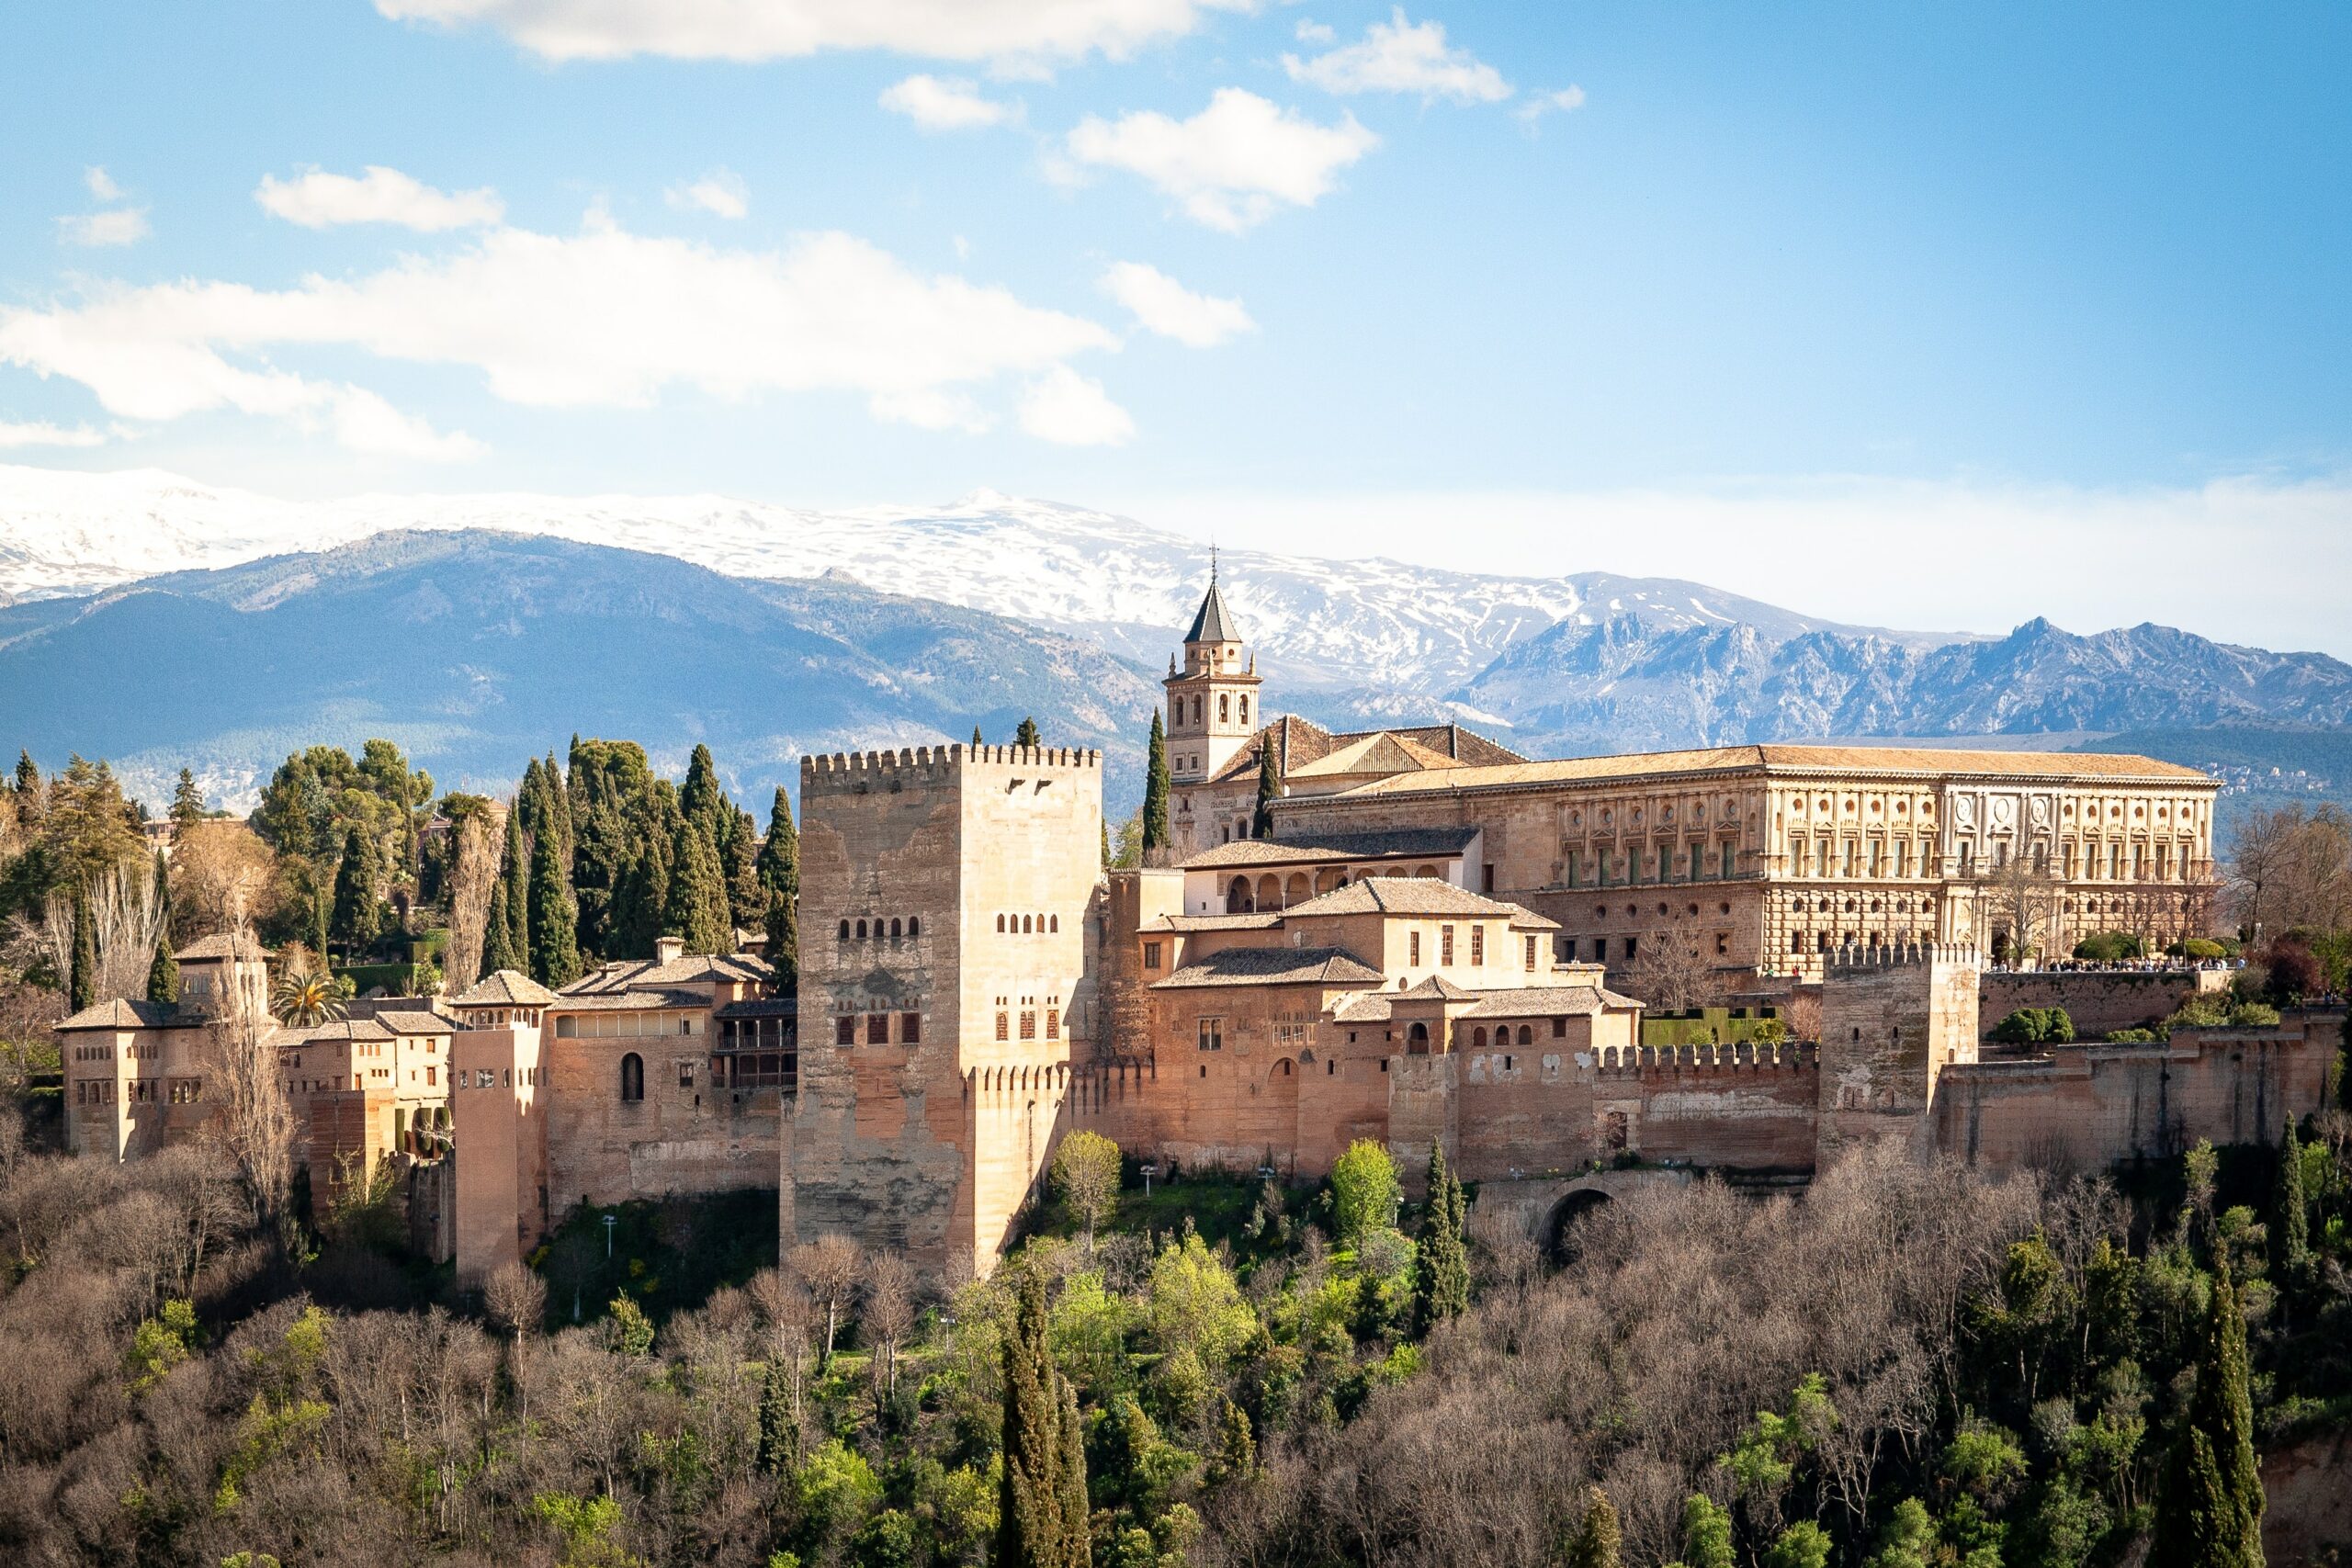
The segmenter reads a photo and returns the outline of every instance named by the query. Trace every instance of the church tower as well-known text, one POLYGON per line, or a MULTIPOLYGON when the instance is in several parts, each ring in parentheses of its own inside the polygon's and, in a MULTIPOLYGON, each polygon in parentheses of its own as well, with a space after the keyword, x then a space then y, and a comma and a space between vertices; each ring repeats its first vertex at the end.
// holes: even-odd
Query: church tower
POLYGON ((1221 592, 1213 553, 1212 582, 1185 638, 1181 672, 1172 659, 1165 684, 1168 694, 1167 743, 1172 784, 1196 784, 1210 778, 1247 743, 1261 720, 1254 704, 1260 681, 1254 671, 1254 657, 1245 660, 1240 633, 1221 592))

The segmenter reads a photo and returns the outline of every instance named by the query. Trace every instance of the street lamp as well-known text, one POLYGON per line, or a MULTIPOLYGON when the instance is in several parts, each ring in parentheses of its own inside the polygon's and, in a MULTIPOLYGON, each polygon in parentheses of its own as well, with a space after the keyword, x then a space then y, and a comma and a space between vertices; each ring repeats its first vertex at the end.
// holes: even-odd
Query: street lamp
POLYGON ((614 1235, 617 1221, 616 1215, 605 1214, 602 1222, 605 1230, 607 1240, 607 1254, 608 1261, 614 1255, 614 1235))

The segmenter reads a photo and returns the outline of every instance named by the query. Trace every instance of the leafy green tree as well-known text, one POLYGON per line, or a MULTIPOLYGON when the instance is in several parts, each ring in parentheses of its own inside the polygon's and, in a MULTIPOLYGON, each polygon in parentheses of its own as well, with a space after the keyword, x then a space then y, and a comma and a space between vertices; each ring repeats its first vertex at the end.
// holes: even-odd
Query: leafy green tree
POLYGON ((1170 781, 1164 729, 1159 711, 1154 710, 1148 751, 1146 784, 1142 813, 1142 846, 1146 863, 1152 863, 1155 852, 1167 852, 1170 842, 1169 798, 1170 781))
POLYGON ((381 873, 372 839, 356 824, 347 830, 343 855, 334 884, 331 931, 345 942, 347 951, 356 958, 374 943, 379 933, 379 902, 377 891, 381 873))
POLYGON ((577 910, 567 881, 557 833, 551 829, 541 834, 533 853, 529 910, 531 971, 535 978, 551 989, 559 989, 580 978, 582 969, 576 936, 577 910))
POLYGON ((2260 1523, 2265 1503, 2253 1450, 2244 1318, 2225 1256, 2220 1259, 2196 1350, 2192 1388, 2177 1417, 2175 1438, 2157 1486, 2148 1568, 2262 1568, 2260 1523))
POLYGON ((1015 1321, 1004 1342, 1002 1458, 998 1533, 993 1560, 998 1568, 1086 1568, 1091 1557, 1085 1462, 1075 1392, 1056 1367, 1046 1342, 1046 1280, 1041 1269, 1024 1267, 1017 1285, 1015 1321))
POLYGON ((57 874, 67 883, 85 886, 144 851, 143 841, 134 824, 134 818, 107 763, 92 763, 74 754, 65 772, 48 784, 41 819, 45 845, 57 874))
POLYGON ((184 830, 203 819, 206 814, 205 797, 195 783, 190 769, 184 767, 179 770, 169 816, 177 829, 184 830))
POLYGON ((616 1294, 608 1304, 608 1335, 613 1348, 627 1358, 640 1359, 650 1354, 656 1332, 650 1319, 635 1301, 624 1292, 616 1294))
POLYGON ((1062 1140, 1050 1168, 1053 1190, 1084 1224, 1090 1254, 1093 1247, 1096 1227, 1115 1205, 1120 1182, 1121 1151, 1114 1140, 1088 1130, 1073 1131, 1062 1140))
POLYGON ((1034 749, 1041 746, 1041 738, 1039 729, 1033 718, 1025 716, 1017 728, 1015 741, 1017 747, 1034 749))
POLYGON ((1271 733, 1261 742, 1260 749, 1260 766, 1250 836, 1260 840, 1268 840, 1273 837, 1272 805, 1282 795, 1283 783, 1277 761, 1275 749, 1271 733))
POLYGON ((686 953, 703 954, 729 953, 734 946, 722 871, 716 852, 708 839, 689 821, 682 822, 671 846, 672 863, 662 922, 663 931, 682 937, 686 953))
POLYGON ((1732 1515, 1702 1495, 1693 1494, 1685 1503, 1681 1522, 1684 1559, 1689 1568, 1734 1568, 1735 1562, 1732 1515))
POLYGON ((1342 1240, 1353 1245, 1371 1230, 1390 1224, 1401 1200, 1401 1188, 1393 1158, 1380 1141, 1359 1138, 1335 1161, 1329 1178, 1332 1192, 1334 1219, 1342 1240))
POLYGON ((1814 1520, 1801 1520, 1780 1533, 1762 1557, 1763 1568, 1826 1568, 1829 1561, 1832 1542, 1826 1530, 1814 1520))
POLYGON ((1468 1307, 1470 1275, 1463 1230, 1467 1216, 1464 1192, 1446 1164, 1441 1143, 1433 1139, 1428 1174, 1428 1197, 1416 1252, 1413 1312, 1415 1331, 1425 1336, 1441 1321, 1459 1315, 1468 1307))
POLYGON ((664 812, 662 795, 650 795, 641 814, 638 842, 623 873, 615 906, 613 942, 616 952, 628 956, 650 957, 656 939, 662 934, 672 876, 671 845, 683 822, 664 820, 674 814, 673 803, 664 812))
POLYGON ((69 1010, 76 1014, 96 1004, 97 960, 94 923, 85 886, 77 882, 73 894, 74 942, 69 969, 69 1010))
POLYGON ((1558 1557, 1563 1568, 1621 1568, 1621 1529, 1616 1510, 1604 1491, 1598 1486, 1588 1486, 1583 1512, 1558 1557))
POLYGON ((1228 1397, 1222 1400, 1217 1421, 1217 1446, 1209 1471, 1209 1481, 1217 1484, 1248 1478, 1256 1469, 1256 1447, 1249 1414, 1228 1397))
POLYGON ((1898 1503, 1879 1538, 1877 1550, 1869 1560, 1869 1568, 1934 1568, 1938 1532, 1927 1507, 1916 1498, 1905 1498, 1898 1503))

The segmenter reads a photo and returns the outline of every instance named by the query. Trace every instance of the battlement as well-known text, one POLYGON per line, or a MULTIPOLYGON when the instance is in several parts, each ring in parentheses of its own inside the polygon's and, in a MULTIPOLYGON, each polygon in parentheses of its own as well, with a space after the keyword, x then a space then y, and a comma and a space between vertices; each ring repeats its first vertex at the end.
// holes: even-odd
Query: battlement
POLYGON ((1839 947, 1824 955, 1825 976, 1834 976, 1842 971, 1873 971, 1905 965, 1940 963, 1979 967, 1980 951, 1973 947, 1943 943, 1916 943, 1839 947))
POLYGON ((865 752, 804 755, 801 761, 802 791, 856 793, 878 784, 904 788, 908 784, 936 784, 953 782, 968 766, 990 766, 1100 772, 1102 753, 1094 749, 950 744, 865 752))
POLYGON ((1670 1073, 1678 1075, 1786 1071, 1806 1072, 1818 1070, 1819 1046, 1810 1043, 1732 1042, 1720 1043, 1653 1046, 1603 1047, 1597 1054, 1596 1068, 1601 1075, 1632 1077, 1670 1073))

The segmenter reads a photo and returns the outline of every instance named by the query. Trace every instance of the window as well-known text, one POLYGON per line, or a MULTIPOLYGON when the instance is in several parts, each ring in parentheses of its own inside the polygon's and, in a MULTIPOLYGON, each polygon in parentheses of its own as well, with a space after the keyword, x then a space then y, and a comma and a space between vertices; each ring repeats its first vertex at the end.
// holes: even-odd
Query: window
POLYGON ((1715 937, 1715 952, 1717 956, 1727 956, 1729 950, 1729 932, 1716 932, 1715 937))
POLYGON ((907 921, 907 935, 909 940, 915 940, 920 938, 921 932, 920 918, 916 916, 910 916, 907 921))
POLYGON ((1218 713, 1220 725, 1228 722, 1230 717, 1229 698, 1227 694, 1219 694, 1218 713))
POLYGON ((1472 1043, 1474 1049, 1483 1050, 1488 1042, 1486 1029, 1481 1025, 1474 1030, 1472 1043))
POLYGON ((1449 924, 1441 927, 1440 937, 1440 965, 1450 966, 1454 964, 1454 928, 1449 924))
POLYGON ((1045 1038, 1050 1041, 1059 1040, 1060 1036, 1060 1014, 1057 1009, 1047 1009, 1046 1014, 1046 1028, 1045 1038))
POLYGON ((1474 924, 1470 929, 1470 962, 1473 966, 1483 966, 1485 949, 1483 924, 1474 924))
POLYGON ((624 1055, 620 1064, 620 1097, 624 1103, 641 1102, 644 1097, 644 1077, 642 1058, 633 1052, 624 1055))
POLYGON ((998 933, 1004 934, 1007 931, 1007 919, 1005 914, 1000 913, 996 919, 996 929, 998 933))
POLYGON ((1053 914, 1046 917, 1047 924, 1046 928, 1050 933, 1058 933, 1058 914, 1053 914))
POLYGON ((1144 968, 1148 970, 1159 970, 1161 965, 1161 944, 1158 942, 1148 942, 1144 944, 1144 968))
POLYGON ((680 1060, 677 1064, 678 1084, 681 1089, 690 1089, 695 1087, 695 1064, 690 1060, 680 1060))
POLYGON ((1030 1041, 1036 1038, 1037 1015, 1034 1010, 1023 1010, 1019 1015, 1019 1038, 1023 1041, 1030 1041))
POLYGON ((1490 895, 1494 893, 1496 885, 1495 869, 1493 865, 1488 864, 1482 866, 1482 888, 1484 892, 1490 895))
POLYGON ((1000 1010, 995 1013, 994 1027, 994 1039, 1001 1043, 1009 1041, 1009 1014, 1003 1010, 1000 1010))
POLYGON ((878 1012, 865 1016, 866 1043, 870 1045, 883 1045, 888 1043, 888 1014, 878 1012))
POLYGON ((1215 1052, 1222 1050, 1222 1016, 1199 1018, 1197 1025, 1197 1048, 1204 1052, 1215 1052))
POLYGON ((854 934, 857 940, 865 940, 867 934, 865 919, 860 919, 854 924, 854 934))
POLYGON ((1566 1019, 1563 1016, 1555 1016, 1552 1021, 1552 1034, 1554 1038, 1565 1038, 1566 1019))
POLYGON ((1421 962, 1421 934, 1418 930, 1408 933, 1408 964, 1413 966, 1419 966, 1421 962))
POLYGON ((437 1066, 434 1065, 428 1065, 425 1068, 425 1078, 428 1086, 434 1086, 437 1084, 437 1066))
POLYGON ((905 1012, 900 1014, 899 1031, 901 1043, 912 1044, 921 1043, 921 1015, 916 1012, 905 1012))
POLYGON ((1607 956, 1607 938, 1595 938, 1593 945, 1593 962, 1605 963, 1607 956))
POLYGON ((1536 967, 1537 958, 1537 939, 1531 935, 1524 938, 1524 967, 1532 971, 1536 967))
POLYGON ((1623 939, 1623 957, 1630 962, 1635 957, 1636 952, 1637 939, 1632 936, 1628 936, 1623 939))
POLYGON ((847 1046, 855 1045, 856 1021, 854 1015, 843 1014, 836 1019, 835 1040, 837 1045, 847 1046))
POLYGON ((901 920, 894 917, 890 924, 890 940, 895 942, 902 940, 902 927, 901 920))

